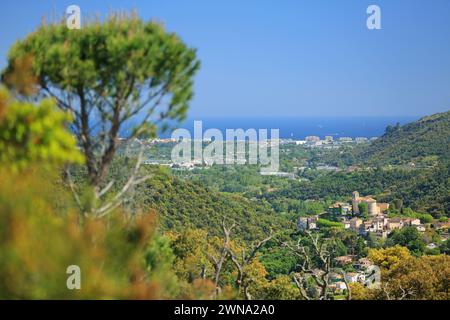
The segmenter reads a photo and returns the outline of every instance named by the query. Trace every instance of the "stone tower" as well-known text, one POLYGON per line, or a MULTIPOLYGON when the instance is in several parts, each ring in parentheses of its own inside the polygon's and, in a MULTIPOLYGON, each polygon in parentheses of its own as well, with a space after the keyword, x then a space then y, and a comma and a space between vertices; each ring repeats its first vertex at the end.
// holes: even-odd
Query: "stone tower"
POLYGON ((352 194, 352 206, 353 212, 354 214, 359 213, 359 206, 358 208, 359 200, 359 193, 358 191, 354 191, 352 194))

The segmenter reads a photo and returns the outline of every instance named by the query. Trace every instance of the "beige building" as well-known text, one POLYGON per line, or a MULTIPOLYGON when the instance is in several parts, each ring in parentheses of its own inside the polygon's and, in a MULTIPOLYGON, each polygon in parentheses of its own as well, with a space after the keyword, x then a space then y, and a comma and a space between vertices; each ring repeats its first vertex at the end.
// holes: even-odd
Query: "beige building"
POLYGON ((388 224, 387 226, 390 231, 397 229, 401 229, 403 226, 403 222, 401 218, 392 218, 388 220, 388 224))
POLYGON ((352 263, 353 261, 354 256, 350 255, 345 255, 347 256, 341 256, 334 258, 335 262, 340 265, 344 265, 352 263))
POLYGON ((350 221, 350 229, 356 232, 358 232, 361 224, 363 223, 362 219, 358 218, 352 218, 350 221))
POLYGON ((362 197, 360 196, 358 191, 354 191, 352 194, 352 208, 354 213, 359 213, 359 204, 363 203, 367 204, 368 212, 369 215, 377 215, 381 214, 386 211, 389 207, 389 203, 377 203, 377 201, 371 197, 370 196, 362 197))
POLYGON ((317 228, 317 224, 318 216, 313 216, 309 217, 300 217, 297 222, 297 226, 299 230, 310 230, 315 229, 317 228))

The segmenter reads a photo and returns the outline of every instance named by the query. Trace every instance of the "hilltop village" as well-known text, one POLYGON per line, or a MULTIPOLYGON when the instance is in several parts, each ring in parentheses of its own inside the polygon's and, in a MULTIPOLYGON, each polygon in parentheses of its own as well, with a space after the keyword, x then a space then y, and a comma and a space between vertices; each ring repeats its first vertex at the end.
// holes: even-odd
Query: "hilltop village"
MULTIPOLYGON (((443 223, 438 221, 434 221, 430 223, 422 223, 419 218, 409 217, 389 217, 389 203, 379 203, 371 196, 360 196, 359 191, 353 191, 351 201, 347 202, 336 202, 328 207, 327 211, 320 214, 307 217, 302 217, 298 218, 297 226, 300 231, 315 231, 319 232, 322 227, 327 228, 330 221, 365 238, 372 235, 379 239, 385 239, 396 230, 399 230, 406 227, 411 227, 415 228, 422 234, 431 229, 439 230, 441 235, 441 241, 446 241, 449 237, 448 231, 449 223, 443 223)), ((334 272, 330 274, 330 290, 336 295, 340 295, 347 289, 347 285, 353 283, 360 283, 366 287, 371 288, 376 288, 376 282, 373 275, 377 268, 367 257, 358 257, 357 255, 347 254, 349 255, 340 256, 333 258, 334 265, 341 267, 348 271, 344 275, 339 273, 334 272)), ((430 242, 427 246, 428 249, 435 249, 438 245, 430 242)), ((319 269, 314 272, 321 272, 319 269)))
MULTIPOLYGON (((442 227, 441 223, 437 222, 426 224, 421 222, 420 218, 408 217, 388 217, 389 203, 379 203, 371 196, 360 196, 359 191, 353 191, 351 203, 341 202, 336 202, 329 207, 327 211, 321 214, 305 217, 299 217, 297 225, 299 230, 320 230, 320 221, 322 217, 330 218, 335 221, 340 222, 345 229, 349 229, 362 236, 366 236, 372 234, 379 238, 385 238, 395 230, 399 230, 407 226, 415 227, 419 232, 423 233, 429 228, 433 228, 438 229, 442 227)), ((444 234, 443 237, 448 237, 448 234, 444 234)))

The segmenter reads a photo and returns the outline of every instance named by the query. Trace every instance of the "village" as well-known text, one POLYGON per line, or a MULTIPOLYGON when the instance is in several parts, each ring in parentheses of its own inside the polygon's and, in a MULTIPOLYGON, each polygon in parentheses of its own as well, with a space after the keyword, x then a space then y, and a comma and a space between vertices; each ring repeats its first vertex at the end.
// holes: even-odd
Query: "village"
MULTIPOLYGON (((298 218, 297 226, 300 231, 320 231, 321 227, 321 221, 323 216, 332 217, 337 221, 341 223, 344 229, 348 229, 365 238, 369 235, 373 235, 378 239, 385 239, 395 230, 399 230, 405 227, 415 227, 420 233, 424 233, 430 228, 441 231, 441 240, 444 241, 449 238, 448 229, 450 224, 436 221, 426 224, 421 222, 420 218, 408 217, 388 217, 389 203, 378 203, 372 196, 360 196, 359 191, 353 191, 352 196, 351 203, 341 202, 336 202, 330 206, 327 211, 321 214, 305 217, 298 218)), ((343 274, 332 272, 330 275, 330 289, 336 295, 342 294, 347 288, 347 284, 354 283, 360 283, 367 287, 372 287, 377 285, 376 277, 378 268, 367 258, 359 258, 354 255, 347 255, 334 258, 334 265, 349 271, 343 274)), ((429 243, 426 248, 431 249, 437 247, 436 243, 429 243)))
POLYGON ((341 267, 351 266, 354 272, 345 272, 344 274, 333 272, 330 275, 330 283, 329 287, 334 295, 341 295, 347 288, 347 284, 356 283, 360 283, 368 288, 378 288, 380 281, 380 269, 376 266, 367 258, 362 258, 355 260, 354 256, 349 255, 347 256, 341 256, 334 259, 335 264, 341 267))
MULTIPOLYGON (((337 202, 330 206, 326 213, 335 217, 338 221, 342 223, 345 229, 349 229, 360 235, 365 236, 372 233, 379 238, 385 238, 396 229, 401 229, 406 226, 415 226, 419 232, 425 232, 426 228, 425 224, 421 223, 420 219, 408 217, 397 217, 389 218, 386 214, 389 208, 389 203, 378 203, 375 199, 370 196, 361 197, 357 191, 353 191, 351 203, 337 202), (365 208, 363 213, 361 208, 365 208)), ((320 215, 316 215, 308 217, 300 217, 297 225, 300 230, 314 230, 319 228, 317 223, 320 215)))

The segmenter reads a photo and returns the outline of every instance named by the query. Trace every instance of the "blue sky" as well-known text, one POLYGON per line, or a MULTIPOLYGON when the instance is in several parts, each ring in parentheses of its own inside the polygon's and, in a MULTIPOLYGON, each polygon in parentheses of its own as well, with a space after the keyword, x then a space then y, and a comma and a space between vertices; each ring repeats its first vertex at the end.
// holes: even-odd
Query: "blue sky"
POLYGON ((416 116, 450 110, 450 0, 392 0, 386 1, 344 0, 277 1, 273 0, 221 0, 211 1, 203 0, 127 1, 111 0, 107 1, 79 0, 63 1, 49 0, 29 1, 0 1, 0 67, 4 67, 8 49, 15 40, 23 37, 39 24, 42 16, 50 17, 53 11, 61 15, 69 4, 76 4, 81 7, 82 15, 106 14, 111 10, 127 10, 136 9, 142 18, 163 21, 169 31, 176 31, 187 44, 197 48, 203 66, 196 78, 195 95, 190 112, 191 116, 267 117, 282 116, 416 116), (369 4, 380 5, 382 13, 382 30, 369 31, 366 27, 366 9, 369 4))

